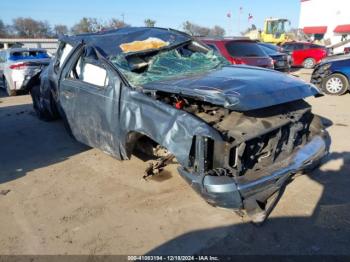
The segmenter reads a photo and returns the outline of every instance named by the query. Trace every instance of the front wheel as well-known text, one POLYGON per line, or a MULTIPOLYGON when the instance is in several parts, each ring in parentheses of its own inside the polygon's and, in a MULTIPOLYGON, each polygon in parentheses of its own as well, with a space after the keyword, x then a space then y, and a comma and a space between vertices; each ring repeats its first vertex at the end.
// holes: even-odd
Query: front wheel
POLYGON ((322 84, 322 88, 325 93, 329 95, 337 95, 339 96, 345 94, 349 88, 349 82, 347 78, 343 75, 339 74, 332 74, 325 79, 322 84))
POLYGON ((314 68, 315 64, 316 66, 316 62, 315 59, 311 58, 306 58, 308 59, 305 59, 303 63, 303 67, 307 69, 311 69, 314 68))

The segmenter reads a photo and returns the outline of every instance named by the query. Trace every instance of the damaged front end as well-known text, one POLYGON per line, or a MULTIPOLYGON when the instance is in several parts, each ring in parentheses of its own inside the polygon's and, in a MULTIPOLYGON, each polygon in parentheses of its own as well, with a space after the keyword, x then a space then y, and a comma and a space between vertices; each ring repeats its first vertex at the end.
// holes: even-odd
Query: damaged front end
MULTIPOLYGON (((179 141, 183 134, 183 141, 193 138, 189 152, 179 143, 175 145, 166 141, 160 145, 168 148, 172 154, 160 159, 157 163, 146 170, 146 176, 156 174, 158 166, 162 169, 167 160, 175 156, 181 165, 178 170, 184 179, 209 203, 215 206, 230 209, 238 212, 244 210, 254 222, 262 222, 267 216, 280 191, 292 175, 303 170, 316 166, 327 153, 329 145, 328 135, 322 125, 320 118, 312 114, 310 105, 303 100, 306 96, 318 96, 319 92, 316 87, 286 75, 268 70, 241 66, 229 66, 213 53, 203 51, 201 45, 193 42, 187 42, 179 46, 161 53, 136 53, 112 58, 111 60, 123 73, 132 85, 139 87, 142 93, 175 109, 183 119, 169 117, 169 121, 181 131, 169 132, 174 141, 179 141), (207 134, 219 133, 221 139, 195 133, 193 127, 194 120, 207 124, 207 134), (196 119, 184 119, 189 115, 196 119)), ((167 126, 164 130, 160 129, 151 137, 168 136, 165 130, 176 128, 167 126)), ((158 138, 157 143, 165 138, 158 138)))
POLYGON ((303 170, 314 167, 328 151, 328 134, 323 128, 320 118, 312 114, 310 105, 303 100, 299 100, 258 110, 243 112, 236 112, 216 107, 211 108, 196 113, 197 116, 207 122, 223 134, 224 141, 216 141, 203 137, 195 137, 193 143, 190 154, 190 163, 188 167, 180 167, 179 172, 193 188, 205 198, 207 202, 215 206, 237 210, 245 210, 254 222, 262 222, 267 216, 278 193, 292 175, 303 170))
POLYGON ((194 189, 210 204, 236 211, 245 210, 254 222, 260 222, 265 219, 278 193, 291 176, 298 172, 315 166, 328 151, 329 141, 319 117, 312 114, 310 105, 302 99, 318 95, 317 87, 275 71, 245 66, 228 66, 228 62, 186 34, 172 30, 156 28, 124 28, 115 31, 69 37, 62 39, 75 47, 65 62, 56 59, 41 76, 41 85, 36 89, 41 95, 38 105, 41 114, 55 112, 47 109, 57 109, 76 139, 90 146, 96 147, 120 160, 128 159, 136 146, 144 138, 165 151, 154 165, 147 168, 145 177, 156 174, 175 157, 180 165, 179 172, 194 189), (107 71, 108 81, 102 86, 97 87, 81 80, 75 69, 85 60, 107 71), (56 74, 54 69, 59 67, 59 61, 63 66, 56 74))

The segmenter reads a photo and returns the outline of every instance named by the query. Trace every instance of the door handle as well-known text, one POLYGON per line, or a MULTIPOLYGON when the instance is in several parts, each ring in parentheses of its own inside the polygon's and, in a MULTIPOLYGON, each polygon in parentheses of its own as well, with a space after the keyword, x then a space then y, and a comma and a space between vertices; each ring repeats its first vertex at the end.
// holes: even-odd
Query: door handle
POLYGON ((70 91, 64 90, 65 91, 61 91, 62 95, 67 99, 69 99, 73 97, 74 95, 74 93, 70 91))

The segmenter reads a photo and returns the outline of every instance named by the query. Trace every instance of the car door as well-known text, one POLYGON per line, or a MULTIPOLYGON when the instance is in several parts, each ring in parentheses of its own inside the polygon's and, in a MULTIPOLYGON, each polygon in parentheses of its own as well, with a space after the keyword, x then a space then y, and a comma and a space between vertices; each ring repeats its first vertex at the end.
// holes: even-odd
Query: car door
POLYGON ((73 55, 71 61, 67 62, 68 69, 61 77, 59 87, 60 101, 73 134, 77 140, 90 146, 98 148, 105 152, 115 156, 119 156, 118 125, 118 100, 121 83, 119 78, 112 68, 97 56, 96 51, 91 47, 83 47, 73 55))
POLYGON ((304 45, 301 43, 298 43, 294 44, 294 50, 292 54, 294 65, 298 66, 302 65, 302 64, 305 59, 306 54, 306 50, 304 49, 304 45))

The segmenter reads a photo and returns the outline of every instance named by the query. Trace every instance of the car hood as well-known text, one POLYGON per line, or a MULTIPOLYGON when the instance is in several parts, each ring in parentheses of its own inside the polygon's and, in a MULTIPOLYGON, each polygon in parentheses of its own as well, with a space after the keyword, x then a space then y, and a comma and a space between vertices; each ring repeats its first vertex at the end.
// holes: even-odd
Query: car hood
POLYGON ((344 55, 334 56, 331 56, 327 57, 322 60, 320 64, 324 64, 329 62, 333 62, 345 60, 350 60, 350 55, 348 54, 344 55))
POLYGON ((229 109, 237 111, 247 111, 271 106, 301 99, 319 94, 319 90, 313 85, 307 83, 292 76, 275 71, 247 66, 224 66, 226 67, 199 75, 191 76, 187 76, 179 78, 148 83, 143 85, 144 90, 156 90, 171 93, 180 94, 217 105, 220 105, 229 109))

